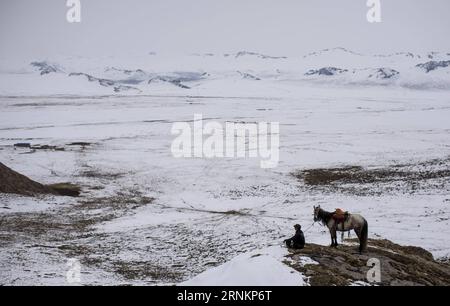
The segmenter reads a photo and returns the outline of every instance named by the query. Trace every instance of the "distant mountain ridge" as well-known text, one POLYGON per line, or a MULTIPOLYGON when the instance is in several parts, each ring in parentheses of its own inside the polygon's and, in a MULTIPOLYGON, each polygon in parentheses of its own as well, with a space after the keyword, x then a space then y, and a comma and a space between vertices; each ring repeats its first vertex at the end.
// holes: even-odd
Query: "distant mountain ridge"
MULTIPOLYGON (((450 53, 440 52, 431 52, 420 54, 409 52, 398 52, 386 54, 365 54, 341 47, 336 47, 313 52, 297 57, 273 56, 257 52, 241 50, 235 53, 210 53, 194 54, 171 58, 152 52, 141 58, 127 58, 122 62, 112 58, 107 58, 101 62, 95 59, 75 58, 48 61, 44 60, 33 61, 29 64, 32 69, 29 74, 36 73, 52 89, 60 85, 52 84, 53 75, 58 75, 58 82, 66 82, 65 76, 73 80, 77 77, 77 90, 86 82, 99 85, 99 89, 119 93, 129 92, 135 94, 152 92, 156 90, 201 90, 222 84, 233 87, 239 85, 240 90, 244 90, 251 82, 262 81, 258 86, 265 86, 269 83, 277 84, 283 81, 323 84, 331 83, 337 86, 385 86, 421 89, 443 89, 450 90, 450 53)), ((67 90, 70 91, 72 81, 67 81, 67 90)), ((95 91, 95 87, 89 86, 90 90, 95 91)), ((18 78, 17 74, 13 77, 18 78)))

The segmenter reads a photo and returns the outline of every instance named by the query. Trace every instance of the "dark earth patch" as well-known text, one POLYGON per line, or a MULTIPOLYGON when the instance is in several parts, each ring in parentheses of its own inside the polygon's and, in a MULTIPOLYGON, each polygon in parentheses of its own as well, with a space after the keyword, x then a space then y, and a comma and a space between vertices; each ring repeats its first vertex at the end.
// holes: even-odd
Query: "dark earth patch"
POLYGON ((435 159, 428 161, 415 164, 401 164, 381 167, 367 168, 359 166, 345 166, 333 168, 325 168, 307 169, 298 171, 293 174, 297 179, 304 183, 303 188, 325 192, 335 192, 348 193, 354 195, 380 195, 388 193, 415 193, 420 192, 426 189, 437 189, 444 191, 450 189, 450 157, 442 159, 435 159))

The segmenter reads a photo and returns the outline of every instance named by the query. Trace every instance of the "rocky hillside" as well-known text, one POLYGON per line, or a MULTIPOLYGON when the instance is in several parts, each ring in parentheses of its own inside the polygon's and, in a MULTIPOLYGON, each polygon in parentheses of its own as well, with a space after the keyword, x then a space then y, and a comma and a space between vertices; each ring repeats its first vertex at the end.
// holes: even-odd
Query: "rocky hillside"
POLYGON ((378 240, 370 239, 367 252, 362 255, 358 253, 355 240, 348 240, 349 244, 341 245, 337 248, 313 244, 309 244, 302 250, 295 251, 291 250, 284 263, 300 272, 309 278, 309 284, 313 286, 323 285, 327 286, 334 285, 342 286, 354 284, 368 284, 367 273, 371 267, 367 265, 370 258, 377 258, 380 262, 380 271, 381 281, 378 285, 392 286, 399 285, 450 285, 450 266, 448 262, 439 262, 434 259, 431 253, 419 247, 411 246, 401 246, 388 240, 378 240), (312 259, 311 263, 305 263, 304 257, 312 259))
POLYGON ((78 196, 80 192, 80 188, 74 185, 67 183, 49 185, 45 185, 37 182, 13 170, 1 163, 0 164, 0 193, 10 193, 22 195, 27 196, 32 196, 40 194, 50 194, 70 196, 78 196))

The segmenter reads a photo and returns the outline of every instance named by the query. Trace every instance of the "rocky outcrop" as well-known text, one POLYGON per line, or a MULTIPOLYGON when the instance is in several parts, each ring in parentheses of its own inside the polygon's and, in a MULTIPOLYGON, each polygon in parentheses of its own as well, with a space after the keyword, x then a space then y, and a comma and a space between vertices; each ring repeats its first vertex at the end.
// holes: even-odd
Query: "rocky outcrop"
POLYGON ((309 76, 316 75, 320 75, 331 76, 340 74, 344 73, 348 71, 347 69, 342 69, 334 67, 324 67, 316 70, 312 69, 305 73, 305 75, 309 76))
POLYGON ((444 68, 450 66, 450 60, 446 61, 431 61, 424 63, 422 63, 415 66, 424 69, 426 72, 427 73, 431 71, 435 70, 439 68, 444 68))
POLYGON ((32 62, 30 65, 36 68, 40 73, 40 75, 45 75, 51 73, 63 72, 63 70, 59 65, 47 62, 48 61, 34 61, 36 62, 32 62))
POLYGON ((336 248, 312 244, 306 245, 304 249, 290 252, 285 263, 309 278, 309 285, 318 286, 322 285, 329 286, 335 285, 342 286, 357 284, 369 284, 390 286, 401 285, 450 285, 450 267, 448 263, 436 261, 429 252, 419 247, 411 246, 402 246, 385 239, 381 240, 369 239, 368 250, 360 256, 357 247, 357 241, 349 239, 345 245, 340 245, 336 248), (373 267, 368 265, 370 258, 380 262, 380 283, 370 283, 367 278, 367 272, 373 267), (311 258, 310 262, 305 264, 305 257, 311 258))

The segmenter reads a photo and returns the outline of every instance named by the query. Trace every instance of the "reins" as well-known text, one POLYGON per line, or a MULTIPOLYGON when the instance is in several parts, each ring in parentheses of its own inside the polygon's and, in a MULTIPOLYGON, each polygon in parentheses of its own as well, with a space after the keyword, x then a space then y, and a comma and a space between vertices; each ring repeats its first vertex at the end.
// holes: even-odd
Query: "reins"
POLYGON ((314 224, 318 221, 314 221, 305 231, 302 231, 305 233, 314 226, 314 224))

